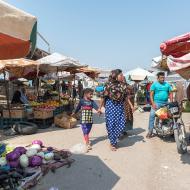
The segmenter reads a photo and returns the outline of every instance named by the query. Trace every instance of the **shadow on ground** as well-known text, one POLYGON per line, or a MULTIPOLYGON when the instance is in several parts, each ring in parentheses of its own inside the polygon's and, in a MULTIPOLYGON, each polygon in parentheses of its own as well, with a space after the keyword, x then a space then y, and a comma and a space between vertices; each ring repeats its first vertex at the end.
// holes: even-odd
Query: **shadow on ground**
POLYGON ((127 132, 128 135, 122 138, 121 139, 119 143, 118 144, 119 148, 133 146, 135 143, 140 142, 145 142, 144 137, 141 135, 140 134, 144 132, 145 132, 145 130, 141 128, 136 128, 127 132))
POLYGON ((85 154, 87 155, 74 155, 72 156, 75 160, 76 161, 72 164, 70 168, 68 168, 64 167, 57 170, 55 174, 51 173, 51 172, 41 180, 40 185, 38 185, 32 190, 40 190, 49 189, 52 187, 56 187, 60 190, 66 189, 69 190, 102 190, 106 190, 113 189, 113 188, 118 181, 119 181, 120 177, 111 170, 98 156, 93 156, 89 155, 85 154))
POLYGON ((182 154, 181 156, 181 160, 183 164, 190 164, 190 152, 189 150, 186 154, 182 154))
POLYGON ((104 141, 108 138, 106 134, 105 136, 97 137, 91 137, 90 141, 91 139, 91 144, 94 145, 100 143, 98 142, 104 141))
MULTIPOLYGON (((79 122, 76 127, 72 129, 65 129, 60 127, 52 126, 47 127, 49 128, 42 129, 38 129, 37 133, 34 134, 38 134, 43 133, 54 131, 68 130, 72 130, 78 127, 80 127, 80 126, 79 122)), ((4 133, 6 133, 10 131, 11 130, 10 128, 8 129, 0 130, 0 141, 8 140, 10 139, 17 138, 23 136, 27 136, 25 135, 11 135, 13 136, 9 135, 5 135, 4 133)), ((31 135, 26 135, 29 136, 31 135)), ((34 135, 33 133, 32 135, 34 135)))

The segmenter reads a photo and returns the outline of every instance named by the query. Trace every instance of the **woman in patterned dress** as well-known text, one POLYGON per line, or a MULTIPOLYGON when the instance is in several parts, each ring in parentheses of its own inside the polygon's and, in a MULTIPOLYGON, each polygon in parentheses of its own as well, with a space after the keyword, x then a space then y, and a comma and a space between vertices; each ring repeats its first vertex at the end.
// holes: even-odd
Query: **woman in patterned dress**
POLYGON ((127 135, 127 130, 129 130, 133 129, 133 113, 135 109, 134 108, 134 92, 132 86, 128 85, 127 88, 127 92, 128 98, 127 96, 126 100, 124 104, 124 107, 126 119, 126 127, 123 133, 123 135, 127 135))
POLYGON ((126 122, 124 108, 124 102, 127 96, 127 87, 126 83, 123 82, 124 77, 122 71, 123 70, 117 69, 112 71, 108 82, 105 86, 105 88, 102 99, 100 105, 100 111, 103 105, 105 108, 106 125, 108 136, 110 143, 110 147, 112 151, 116 151, 117 140, 125 129, 126 122))

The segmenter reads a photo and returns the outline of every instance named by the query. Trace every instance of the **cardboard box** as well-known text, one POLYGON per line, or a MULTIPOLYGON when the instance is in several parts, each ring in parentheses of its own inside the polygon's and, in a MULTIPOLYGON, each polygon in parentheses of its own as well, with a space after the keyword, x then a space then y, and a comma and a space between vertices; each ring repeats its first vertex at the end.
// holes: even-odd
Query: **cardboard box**
POLYGON ((54 124, 59 127, 66 128, 64 129, 69 129, 75 127, 77 124, 77 120, 74 118, 65 114, 61 114, 59 115, 54 117, 54 124))

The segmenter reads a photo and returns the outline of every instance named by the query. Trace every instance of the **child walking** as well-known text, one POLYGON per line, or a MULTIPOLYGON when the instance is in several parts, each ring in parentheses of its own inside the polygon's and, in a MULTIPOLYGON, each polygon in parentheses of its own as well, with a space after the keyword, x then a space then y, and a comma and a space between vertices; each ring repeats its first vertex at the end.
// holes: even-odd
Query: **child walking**
POLYGON ((78 104, 76 109, 73 115, 77 113, 80 109, 82 111, 81 116, 81 126, 83 133, 85 142, 88 150, 90 150, 92 149, 89 141, 89 134, 91 130, 93 122, 93 109, 95 109, 99 114, 100 112, 100 111, 96 103, 92 100, 93 94, 93 90, 89 88, 88 88, 84 90, 83 94, 83 98, 81 99, 80 100, 79 104, 78 104))

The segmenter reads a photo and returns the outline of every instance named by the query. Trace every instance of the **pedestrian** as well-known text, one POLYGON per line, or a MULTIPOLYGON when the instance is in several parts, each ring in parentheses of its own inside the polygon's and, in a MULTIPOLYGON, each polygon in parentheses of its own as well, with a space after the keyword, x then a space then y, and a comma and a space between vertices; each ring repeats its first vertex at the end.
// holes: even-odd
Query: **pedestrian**
POLYGON ((151 85, 150 90, 150 94, 151 108, 149 120, 149 124, 147 138, 151 138, 152 136, 154 126, 155 114, 156 110, 157 110, 166 104, 167 104, 169 98, 172 103, 173 98, 172 95, 172 88, 170 84, 166 82, 165 81, 165 73, 163 72, 159 72, 157 75, 157 82, 155 82, 151 85))
POLYGON ((135 110, 134 105, 134 96, 135 96, 134 94, 133 87, 129 85, 127 85, 127 98, 125 100, 124 105, 126 120, 126 125, 125 129, 123 133, 123 135, 127 135, 127 130, 132 130, 133 128, 133 114, 135 110))
POLYGON ((89 88, 86 88, 83 93, 84 95, 82 99, 80 99, 79 103, 75 111, 72 115, 73 115, 77 114, 81 109, 81 126, 83 133, 85 142, 88 150, 91 150, 92 148, 89 139, 89 135, 92 127, 93 121, 93 109, 100 113, 100 111, 97 104, 96 104, 94 100, 92 100, 93 94, 93 90, 89 88))
POLYGON ((117 140, 125 129, 126 122, 124 108, 124 103, 125 99, 127 96, 127 87, 126 83, 123 82, 124 78, 122 71, 123 70, 117 69, 112 71, 108 82, 105 86, 105 88, 102 99, 100 105, 100 111, 103 105, 105 108, 106 125, 108 136, 110 143, 110 147, 112 151, 116 151, 117 140))
POLYGON ((148 82, 146 85, 146 103, 149 104, 150 104, 150 89, 152 82, 148 82))
POLYGON ((83 95, 83 85, 80 79, 78 82, 78 89, 79 99, 81 99, 83 95))
POLYGON ((67 88, 65 81, 62 81, 62 86, 61 84, 62 88, 62 93, 65 94, 66 94, 67 88))

